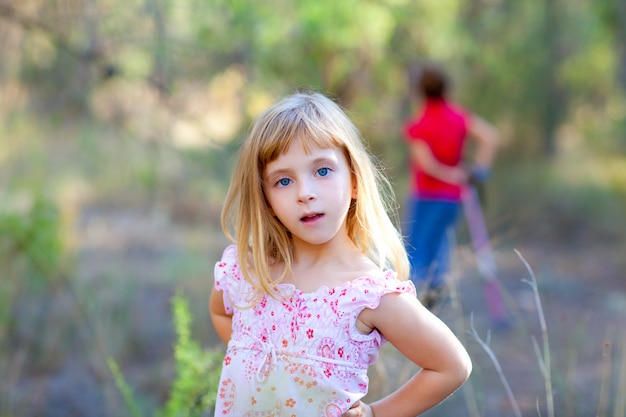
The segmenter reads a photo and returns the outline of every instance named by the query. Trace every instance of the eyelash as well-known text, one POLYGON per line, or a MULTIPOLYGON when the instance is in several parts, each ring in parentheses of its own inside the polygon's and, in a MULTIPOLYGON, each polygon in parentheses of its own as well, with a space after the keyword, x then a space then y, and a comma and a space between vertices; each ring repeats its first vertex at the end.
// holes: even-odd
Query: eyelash
POLYGON ((325 170, 326 172, 326 174, 324 175, 320 175, 323 177, 327 176, 332 170, 330 167, 327 167, 325 166, 320 168, 315 172, 318 174, 321 172, 319 171, 325 170))
MULTIPOLYGON (((318 175, 322 177, 325 177, 332 172, 332 168, 325 166, 322 167, 316 170, 316 175, 318 175), (322 170, 326 171, 325 175, 319 175, 322 170)), ((281 178, 276 181, 275 185, 279 187, 285 187, 289 185, 292 181, 291 179, 284 177, 286 178, 281 178), (290 182, 286 184, 281 184, 281 182, 286 180, 290 182)))

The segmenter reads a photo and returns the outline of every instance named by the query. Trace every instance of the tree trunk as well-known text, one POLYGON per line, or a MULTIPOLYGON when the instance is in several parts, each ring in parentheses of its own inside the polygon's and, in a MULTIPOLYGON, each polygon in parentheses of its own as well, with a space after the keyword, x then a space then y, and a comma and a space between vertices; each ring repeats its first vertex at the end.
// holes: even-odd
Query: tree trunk
POLYGON ((166 10, 166 4, 167 0, 149 0, 149 8, 151 13, 154 26, 155 47, 154 51, 152 72, 151 77, 151 83, 159 91, 160 95, 164 96, 168 94, 170 90, 171 79, 171 75, 168 63, 167 50, 166 10))
POLYGON ((556 133, 563 111, 563 105, 562 92, 559 87, 555 76, 560 58, 560 54, 558 42, 559 33, 558 5, 556 0, 545 0, 544 34, 546 45, 544 60, 543 85, 542 91, 545 96, 543 103, 543 145, 544 155, 548 157, 553 157, 556 153, 556 133))
POLYGON ((618 63, 618 73, 619 81, 623 91, 626 93, 626 17, 626 1, 622 0, 615 0, 617 7, 617 42, 616 42, 618 50, 617 52, 619 60, 618 63))

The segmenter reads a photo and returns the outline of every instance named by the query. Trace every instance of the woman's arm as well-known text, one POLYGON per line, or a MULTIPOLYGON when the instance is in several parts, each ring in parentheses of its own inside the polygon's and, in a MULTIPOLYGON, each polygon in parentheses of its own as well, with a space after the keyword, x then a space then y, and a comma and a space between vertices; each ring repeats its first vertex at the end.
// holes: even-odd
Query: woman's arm
POLYGON ((468 131, 471 137, 477 141, 477 148, 474 157, 474 162, 477 167, 490 168, 493 162, 497 150, 498 138, 498 133, 495 127, 483 119, 476 115, 472 115, 471 120, 468 127, 468 131))
POLYGON ((382 297, 379 307, 373 310, 367 309, 362 312, 359 319, 376 328, 404 355, 421 369, 400 388, 387 396, 369 405, 361 404, 347 412, 344 416, 413 417, 435 406, 449 396, 465 382, 471 373, 472 365, 469 355, 459 340, 443 322, 424 307, 414 296, 404 293, 400 294, 394 293, 382 297))
POLYGON ((228 314, 226 311, 223 300, 223 293, 216 290, 214 286, 210 296, 209 307, 210 317, 217 333, 221 340, 227 345, 231 337, 232 329, 232 315, 228 314))

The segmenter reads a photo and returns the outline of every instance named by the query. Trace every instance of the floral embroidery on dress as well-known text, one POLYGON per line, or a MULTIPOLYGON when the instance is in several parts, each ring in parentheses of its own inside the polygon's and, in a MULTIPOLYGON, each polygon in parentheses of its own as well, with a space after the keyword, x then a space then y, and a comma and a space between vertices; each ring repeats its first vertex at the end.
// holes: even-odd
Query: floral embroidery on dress
POLYGON ((221 261, 215 265, 215 287, 222 292, 226 311, 233 314, 233 332, 224 359, 216 406, 215 416, 248 417, 310 417, 313 409, 319 417, 341 416, 353 404, 367 393, 368 384, 367 367, 376 360, 381 346, 386 340, 377 330, 365 335, 356 330, 356 320, 363 309, 377 307, 383 295, 395 292, 405 292, 416 295, 412 282, 399 282, 392 271, 388 271, 380 278, 365 277, 356 279, 336 288, 323 287, 312 293, 303 293, 290 284, 280 284, 279 289, 290 295, 283 301, 264 295, 253 308, 240 308, 249 304, 254 288, 243 278, 237 260, 237 248, 233 244, 225 249, 221 261))

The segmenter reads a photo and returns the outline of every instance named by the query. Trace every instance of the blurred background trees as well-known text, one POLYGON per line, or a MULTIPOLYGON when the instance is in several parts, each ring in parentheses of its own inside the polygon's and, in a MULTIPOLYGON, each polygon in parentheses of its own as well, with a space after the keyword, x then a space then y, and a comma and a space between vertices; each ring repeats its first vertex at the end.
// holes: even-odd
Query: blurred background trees
MULTIPOLYGON (((128 162, 133 180, 154 195, 208 169, 211 178, 222 182, 213 186, 221 194, 230 168, 219 152, 232 153, 252 118, 279 96, 297 89, 314 88, 332 95, 349 111, 375 151, 390 167, 401 195, 405 162, 399 126, 414 108, 407 90, 406 68, 419 59, 436 59, 447 65, 453 77, 456 99, 498 125, 504 139, 499 164, 508 167, 491 186, 495 196, 520 176, 548 179, 553 174, 572 182, 571 172, 550 172, 562 158, 584 158, 577 181, 596 188, 598 180, 618 194, 625 192, 622 155, 626 147, 626 54, 623 40, 626 29, 626 8, 620 0, 552 0, 536 1, 461 0, 421 1, 395 0, 308 0, 294 1, 210 0, 49 0, 0 1, 0 105, 4 136, 14 135, 13 127, 29 118, 54 123, 56 132, 83 123, 97 123, 103 129, 113 129, 104 136, 122 135, 145 156, 140 163, 128 162), (201 170, 183 173, 190 153, 199 156, 191 166, 201 170), (170 162, 164 162, 163 154, 170 154, 170 162)), ((514 197, 515 205, 505 205, 500 210, 507 215, 524 200, 514 197)), ((95 147, 93 138, 81 142, 86 146, 95 147)), ((516 189, 516 196, 531 197, 516 189)))
POLYGON ((548 155, 559 153, 558 130, 585 119, 584 127, 613 133, 604 143, 623 148, 623 95, 626 82, 626 54, 623 40, 626 29, 626 7, 618 0, 583 1, 527 0, 516 2, 469 0, 420 1, 394 0, 366 1, 274 0, 260 4, 254 1, 150 0, 117 1, 113 0, 19 1, 2 0, 0 4, 2 69, 0 74, 5 108, 10 111, 35 110, 42 114, 61 113, 67 122, 76 117, 109 117, 115 123, 129 122, 146 106, 165 107, 167 120, 152 120, 167 127, 158 134, 175 141, 177 123, 205 124, 201 141, 229 140, 241 133, 242 125, 272 99, 295 88, 311 86, 335 95, 345 107, 376 123, 362 127, 376 143, 396 137, 398 120, 407 115, 405 69, 410 62, 425 58, 441 60, 448 65, 456 81, 458 96, 483 114, 508 126, 508 137, 515 145, 548 155), (211 113, 231 113, 228 123, 211 113))

